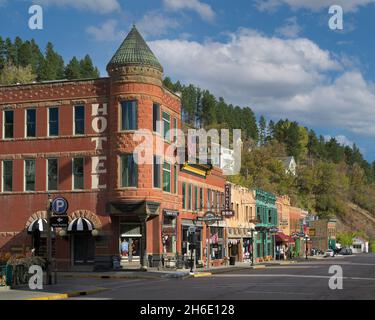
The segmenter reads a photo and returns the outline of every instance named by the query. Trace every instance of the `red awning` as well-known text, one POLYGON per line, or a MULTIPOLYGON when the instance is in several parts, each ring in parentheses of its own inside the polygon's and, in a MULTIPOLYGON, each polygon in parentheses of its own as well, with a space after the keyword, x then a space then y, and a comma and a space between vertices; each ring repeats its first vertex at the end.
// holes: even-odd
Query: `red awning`
POLYGON ((281 232, 280 234, 280 232, 276 234, 275 238, 276 242, 292 243, 296 242, 295 241, 292 237, 285 234, 281 232))

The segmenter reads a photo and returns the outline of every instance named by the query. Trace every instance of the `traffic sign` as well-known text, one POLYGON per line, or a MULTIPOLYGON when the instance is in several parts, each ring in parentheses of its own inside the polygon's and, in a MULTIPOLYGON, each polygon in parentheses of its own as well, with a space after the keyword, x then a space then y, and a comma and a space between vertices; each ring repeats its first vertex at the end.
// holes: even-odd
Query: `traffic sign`
POLYGON ((50 221, 51 227, 56 228, 67 228, 69 223, 69 219, 68 216, 52 216, 50 219, 50 221))
POLYGON ((68 208, 68 202, 65 198, 61 197, 57 197, 59 198, 55 198, 52 203, 52 210, 55 214, 59 215, 63 215, 67 212, 68 208))

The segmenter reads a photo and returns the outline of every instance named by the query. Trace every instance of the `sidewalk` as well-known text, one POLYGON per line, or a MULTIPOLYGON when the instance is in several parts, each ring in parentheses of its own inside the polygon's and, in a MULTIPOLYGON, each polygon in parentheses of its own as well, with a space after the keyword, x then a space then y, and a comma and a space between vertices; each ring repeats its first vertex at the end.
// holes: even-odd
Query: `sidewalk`
POLYGON ((96 293, 108 290, 109 289, 97 286, 80 285, 76 285, 69 283, 62 284, 50 285, 45 285, 42 290, 31 290, 26 287, 14 289, 0 288, 0 300, 50 300, 65 299, 71 297, 82 296, 96 293))

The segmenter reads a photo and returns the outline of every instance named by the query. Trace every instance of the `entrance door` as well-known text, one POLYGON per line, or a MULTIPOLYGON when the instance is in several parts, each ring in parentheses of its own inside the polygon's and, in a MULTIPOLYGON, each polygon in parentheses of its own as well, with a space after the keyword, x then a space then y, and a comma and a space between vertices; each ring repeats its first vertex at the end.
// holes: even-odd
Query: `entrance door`
POLYGON ((137 237, 134 236, 130 237, 121 237, 121 246, 120 250, 121 250, 122 261, 125 262, 140 262, 141 238, 142 240, 141 235, 137 237))
POLYGON ((75 234, 74 235, 74 264, 77 265, 81 265, 94 264, 95 246, 94 240, 91 234, 91 233, 79 233, 75 234))

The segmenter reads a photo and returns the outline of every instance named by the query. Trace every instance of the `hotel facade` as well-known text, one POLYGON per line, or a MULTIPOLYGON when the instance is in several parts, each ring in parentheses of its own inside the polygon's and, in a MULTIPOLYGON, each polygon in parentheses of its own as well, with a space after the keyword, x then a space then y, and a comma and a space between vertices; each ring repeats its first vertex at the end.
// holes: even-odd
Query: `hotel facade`
POLYGON ((113 257, 120 257, 122 264, 138 264, 145 268, 149 266, 184 264, 189 253, 188 238, 188 227, 197 226, 199 245, 195 247, 196 264, 219 263, 226 256, 223 226, 209 227, 196 219, 207 211, 221 212, 225 180, 220 169, 209 165, 190 164, 188 160, 182 164, 175 163, 176 150, 170 147, 179 139, 175 133, 181 126, 181 100, 179 96, 165 88, 162 83, 163 68, 134 26, 107 66, 108 77, 70 81, 57 81, 0 87, 0 217, 0 251, 25 254, 34 248, 39 255, 46 255, 47 208, 50 199, 63 196, 69 203, 68 211, 69 225, 67 229, 55 229, 53 235, 53 256, 58 269, 74 269, 82 266, 95 267, 111 265, 113 257), (143 140, 136 136, 141 129, 151 131, 151 163, 138 161, 144 154, 135 152, 143 140), (213 234, 216 242, 212 243, 213 234))

